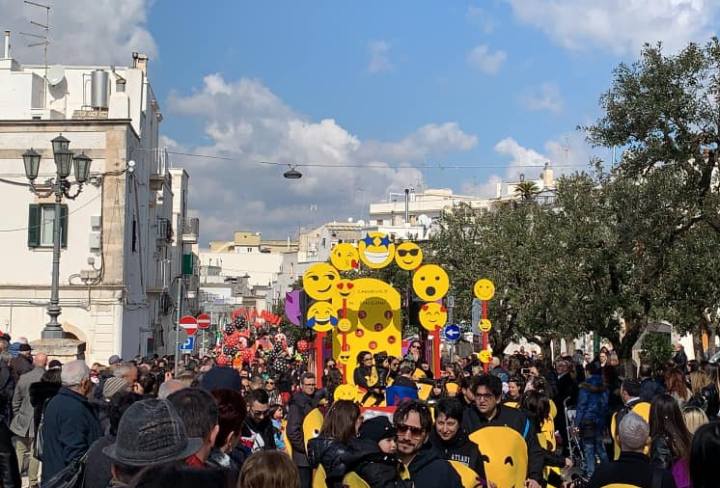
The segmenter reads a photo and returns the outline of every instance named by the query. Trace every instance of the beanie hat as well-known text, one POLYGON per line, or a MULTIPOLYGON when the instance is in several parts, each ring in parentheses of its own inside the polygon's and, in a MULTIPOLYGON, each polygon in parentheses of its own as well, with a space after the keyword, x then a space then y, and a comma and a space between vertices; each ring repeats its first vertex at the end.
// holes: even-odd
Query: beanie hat
POLYGON ((122 362, 122 359, 117 355, 113 355, 109 357, 108 362, 109 365, 113 365, 122 362))
POLYGON ((240 391, 241 387, 241 379, 238 373, 235 369, 228 367, 221 367, 215 366, 205 373, 200 380, 200 387, 209 392, 214 390, 223 389, 228 389, 236 391, 240 391))
POLYGON ((363 422, 359 430, 359 437, 363 439, 368 439, 377 443, 378 442, 384 439, 393 437, 396 433, 396 429, 392 425, 387 417, 383 415, 381 415, 363 422))
POLYGON ((106 380, 103 387, 103 396, 106 400, 110 400, 115 394, 121 391, 125 391, 129 390, 129 385, 125 380, 121 378, 111 377, 106 380))

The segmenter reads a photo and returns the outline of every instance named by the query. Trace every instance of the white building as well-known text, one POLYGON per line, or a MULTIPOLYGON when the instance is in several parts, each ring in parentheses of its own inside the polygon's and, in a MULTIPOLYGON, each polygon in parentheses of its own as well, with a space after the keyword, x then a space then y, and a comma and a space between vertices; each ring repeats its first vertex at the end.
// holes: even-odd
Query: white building
POLYGON ((148 79, 148 58, 134 53, 130 67, 91 66, 51 67, 46 78, 44 66, 18 64, 6 49, 0 63, 0 210, 0 251, 6 259, 0 278, 0 327, 12 335, 37 340, 47 319, 46 308, 50 293, 52 250, 53 198, 40 198, 28 190, 21 154, 32 147, 42 155, 38 186, 56 174, 50 141, 60 134, 70 140, 70 150, 87 154, 92 160, 90 180, 75 200, 64 198, 63 239, 60 266, 60 320, 67 337, 85 342, 87 358, 104 362, 114 353, 126 357, 174 349, 172 284, 181 271, 183 247, 197 239, 197 224, 192 235, 184 235, 178 222, 186 222, 187 176, 183 171, 177 179, 170 175, 167 154, 158 148, 159 125, 163 118, 148 79))

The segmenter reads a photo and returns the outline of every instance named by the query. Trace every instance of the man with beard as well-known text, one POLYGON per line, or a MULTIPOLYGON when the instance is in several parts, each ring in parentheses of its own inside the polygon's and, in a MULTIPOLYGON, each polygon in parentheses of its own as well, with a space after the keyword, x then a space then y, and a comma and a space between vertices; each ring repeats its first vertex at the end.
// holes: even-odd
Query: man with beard
POLYGON ((260 450, 265 450, 276 449, 272 421, 268 415, 269 407, 269 398, 266 390, 262 389, 254 389, 247 393, 245 400, 248 407, 248 414, 244 421, 241 436, 241 442, 252 452, 260 450))
POLYGON ((521 410, 503 405, 500 402, 502 395, 502 385, 500 379, 492 375, 485 374, 475 378, 474 389, 475 406, 465 410, 462 424, 465 431, 471 434, 476 431, 487 426, 503 426, 512 428, 523 437, 527 446, 528 461, 527 476, 527 488, 539 488, 543 482, 543 473, 545 454, 539 444, 535 428, 528 416, 521 410))
POLYGON ((442 459, 436 449, 428 442, 432 428, 432 421, 429 408, 424 402, 413 400, 401 403, 397 408, 393 417, 393 421, 397 432, 397 454, 415 488, 432 488, 440 486, 447 488, 458 488, 463 487, 459 476, 447 460, 442 459))

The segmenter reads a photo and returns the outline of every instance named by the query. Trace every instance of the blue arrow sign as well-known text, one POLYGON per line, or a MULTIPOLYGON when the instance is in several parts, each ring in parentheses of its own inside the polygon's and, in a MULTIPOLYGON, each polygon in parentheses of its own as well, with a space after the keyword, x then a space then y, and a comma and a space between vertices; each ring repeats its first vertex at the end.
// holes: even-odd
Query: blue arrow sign
POLYGON ((444 335, 447 340, 452 342, 456 342, 460 337, 460 327, 455 324, 449 324, 444 329, 444 335))
POLYGON ((179 345, 179 347, 180 351, 190 353, 193 351, 194 347, 194 343, 195 337, 193 336, 188 336, 186 339, 185 343, 179 345))

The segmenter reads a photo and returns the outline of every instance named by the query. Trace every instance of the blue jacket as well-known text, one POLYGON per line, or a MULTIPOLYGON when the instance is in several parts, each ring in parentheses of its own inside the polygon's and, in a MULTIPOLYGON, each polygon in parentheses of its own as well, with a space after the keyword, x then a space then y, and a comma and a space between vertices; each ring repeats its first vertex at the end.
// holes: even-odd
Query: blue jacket
POLYGON ((63 386, 56 396, 52 398, 46 407, 42 423, 43 454, 42 465, 42 479, 45 483, 74 460, 83 456, 94 442, 102 436, 101 426, 92 406, 87 398, 63 386))
POLYGON ((593 422, 600 428, 604 427, 606 414, 608 406, 608 392, 600 375, 592 375, 584 383, 580 384, 579 389, 578 399, 575 422, 578 427, 584 422, 593 422))

